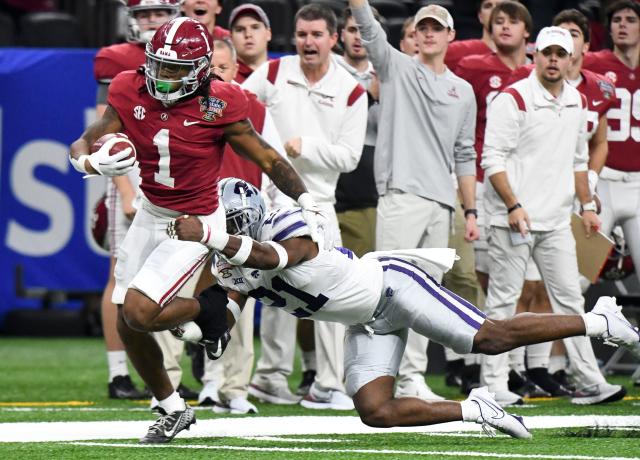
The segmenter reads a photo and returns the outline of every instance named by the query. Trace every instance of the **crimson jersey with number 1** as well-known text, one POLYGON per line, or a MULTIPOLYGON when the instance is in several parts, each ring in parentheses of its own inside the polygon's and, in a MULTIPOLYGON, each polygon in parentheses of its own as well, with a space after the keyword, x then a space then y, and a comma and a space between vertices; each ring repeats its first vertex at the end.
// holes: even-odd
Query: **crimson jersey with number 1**
POLYGON ((507 86, 514 71, 505 65, 494 52, 479 55, 468 56, 460 60, 454 72, 472 85, 476 98, 477 108, 476 125, 475 146, 477 154, 476 161, 476 176, 478 181, 483 182, 484 176, 484 171, 480 166, 486 123, 486 112, 488 105, 495 97, 501 91, 507 86))
POLYGON ((615 94, 617 100, 607 113, 608 125, 608 131, 607 135, 609 148, 606 166, 620 171, 640 171, 640 67, 633 69, 627 67, 611 50, 605 50, 585 54, 583 66, 592 71, 602 74, 614 83, 616 87, 615 94))
POLYGON ((126 71, 117 75, 110 84, 107 103, 117 112, 124 127, 123 132, 127 134, 137 149, 137 157, 141 174, 141 188, 146 198, 155 205, 191 215, 208 215, 213 213, 218 205, 217 186, 225 143, 223 126, 249 118, 247 97, 239 86, 215 80, 210 82, 209 97, 194 96, 166 108, 160 101, 148 95, 144 75, 136 71, 126 71))

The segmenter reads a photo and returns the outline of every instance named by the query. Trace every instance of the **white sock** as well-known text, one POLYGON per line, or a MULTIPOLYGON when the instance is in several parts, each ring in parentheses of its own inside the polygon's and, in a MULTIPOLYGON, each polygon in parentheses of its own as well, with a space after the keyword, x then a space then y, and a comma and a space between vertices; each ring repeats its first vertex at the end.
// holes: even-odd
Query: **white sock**
POLYGON ((159 405, 168 415, 177 411, 182 411, 186 409, 186 405, 184 400, 182 399, 177 391, 174 391, 170 396, 164 399, 159 401, 159 405))
POLYGON ((553 374, 558 371, 566 369, 567 361, 565 355, 552 355, 549 360, 549 364, 548 369, 549 373, 553 374))
POLYGON ((510 369, 520 373, 525 371, 525 347, 518 347, 508 352, 509 360, 509 365, 510 369))
POLYGON ((303 351, 301 354, 302 368, 303 372, 309 370, 317 370, 316 354, 315 349, 311 351, 303 351))
POLYGON ((472 422, 477 422, 481 415, 479 406, 476 402, 468 400, 464 400, 460 402, 462 413, 462 417, 463 421, 472 422))
POLYGON ((605 317, 589 312, 590 313, 582 314, 581 316, 585 324, 586 331, 585 335, 591 337, 598 337, 607 331, 607 322, 605 317))
POLYGON ((125 351, 108 351, 107 355, 109 374, 109 382, 111 382, 115 376, 125 376, 129 375, 127 364, 127 359, 125 351))
POLYGON ((547 342, 539 343, 526 346, 526 352, 527 368, 531 369, 534 368, 548 368, 552 344, 551 340, 547 342))

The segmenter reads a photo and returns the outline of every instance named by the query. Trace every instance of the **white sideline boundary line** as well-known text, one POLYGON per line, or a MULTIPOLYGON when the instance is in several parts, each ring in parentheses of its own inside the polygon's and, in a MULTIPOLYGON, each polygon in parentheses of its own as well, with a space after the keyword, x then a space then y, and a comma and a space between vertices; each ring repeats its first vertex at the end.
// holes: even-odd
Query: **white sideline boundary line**
POLYGON ((438 457, 447 456, 482 458, 502 458, 566 460, 640 460, 636 457, 599 457, 579 455, 561 455, 498 453, 493 453, 473 451, 415 451, 380 449, 338 449, 316 448, 296 448, 227 446, 221 445, 216 446, 202 445, 156 445, 122 444, 91 442, 74 442, 70 444, 81 446, 92 446, 126 448, 179 449, 198 449, 259 452, 318 453, 370 454, 385 455, 434 456, 438 457))
MULTIPOLYGON (((188 431, 181 432, 179 438, 241 437, 262 436, 345 434, 404 433, 438 433, 481 432, 481 426, 475 423, 455 422, 419 427, 372 428, 364 425, 358 417, 352 416, 287 416, 277 417, 223 418, 201 420, 188 431)), ((0 423, 0 442, 45 442, 68 441, 109 440, 140 438, 146 433, 153 420, 141 421, 39 422, 0 423)), ((610 416, 588 415, 586 416, 533 416, 524 418, 526 425, 531 429, 577 427, 640 427, 640 416, 610 416)))

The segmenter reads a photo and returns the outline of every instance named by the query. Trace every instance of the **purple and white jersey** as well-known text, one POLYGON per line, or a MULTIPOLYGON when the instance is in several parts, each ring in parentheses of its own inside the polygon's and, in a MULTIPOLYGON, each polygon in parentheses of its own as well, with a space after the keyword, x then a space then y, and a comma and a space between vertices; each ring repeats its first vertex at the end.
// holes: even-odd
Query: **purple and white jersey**
MULTIPOLYGON (((282 270, 261 270, 234 266, 217 253, 212 272, 221 286, 261 300, 265 305, 280 308, 300 318, 309 318, 315 320, 337 322, 349 325, 366 323, 371 320, 382 294, 382 269, 378 261, 372 259, 366 260, 360 259, 347 249, 341 248, 334 248, 330 250, 323 250, 313 259, 282 270)), ((278 242, 297 237, 309 236, 309 230, 302 217, 300 208, 282 208, 267 214, 259 232, 260 241, 274 241, 278 242)))

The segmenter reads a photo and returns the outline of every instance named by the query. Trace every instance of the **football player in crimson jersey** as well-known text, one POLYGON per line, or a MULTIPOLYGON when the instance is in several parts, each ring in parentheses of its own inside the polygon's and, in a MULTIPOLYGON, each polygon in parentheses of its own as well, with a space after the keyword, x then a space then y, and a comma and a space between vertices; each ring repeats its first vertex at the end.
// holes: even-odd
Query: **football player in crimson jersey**
POLYGON ((466 56, 478 54, 485 54, 495 50, 495 45, 492 38, 489 26, 491 14, 495 6, 505 0, 477 0, 477 17, 483 28, 482 38, 478 39, 458 40, 449 44, 445 58, 445 64, 451 69, 455 69, 459 61, 466 56))
MULTIPOLYGON (((138 190, 139 172, 135 169, 128 175, 108 179, 107 186, 106 202, 108 210, 108 229, 110 260, 109 276, 101 300, 101 310, 109 373, 108 393, 111 398, 121 398, 140 399, 146 396, 135 388, 128 374, 125 349, 116 329, 117 307, 110 301, 115 284, 114 271, 117 250, 126 232, 135 213, 135 202, 138 190)), ((119 73, 126 70, 134 70, 145 63, 145 46, 159 26, 179 15, 179 0, 127 0, 126 5, 128 30, 127 43, 112 45, 99 49, 94 61, 94 74, 98 84, 96 107, 96 114, 99 119, 106 109, 107 92, 110 82, 119 73)), ((172 355, 163 349, 164 357, 172 355)), ((168 332, 168 340, 174 340, 168 332)))
MULTIPOLYGON (((597 190, 601 202, 602 231, 609 233, 616 223, 621 225, 635 265, 640 267, 640 154, 640 75, 640 3, 628 0, 620 0, 611 5, 607 14, 613 49, 586 54, 584 61, 584 67, 595 72, 601 73, 613 81, 617 100, 607 113, 608 126, 607 135, 609 151, 605 166, 601 172, 597 190)), ((636 275, 640 280, 640 274, 637 270, 636 275)))
POLYGON ((224 225, 224 210, 218 210, 217 184, 225 142, 230 143, 235 151, 257 163, 284 193, 302 203, 303 212, 314 236, 318 238, 317 208, 300 178, 290 165, 255 132, 248 118, 248 101, 241 88, 209 77, 213 40, 201 23, 188 18, 177 18, 160 27, 146 49, 147 65, 144 70, 122 72, 112 82, 109 89, 108 106, 102 118, 87 128, 80 138, 71 145, 71 162, 76 169, 89 175, 123 175, 132 169, 134 161, 125 151, 112 156, 107 146, 90 155, 88 150, 98 138, 106 133, 125 132, 136 146, 141 178, 142 203, 119 251, 113 300, 118 306, 118 330, 131 360, 165 413, 149 430, 142 442, 166 442, 196 421, 193 411, 174 390, 162 363, 162 354, 149 332, 170 329, 192 318, 203 330, 203 342, 210 357, 218 357, 229 336, 223 341, 209 310, 200 307, 185 309, 175 308, 171 301, 190 276, 206 261, 209 251, 203 244, 182 242, 178 245, 165 234, 166 224, 177 216, 186 214, 198 216, 214 228, 224 225))
POLYGON ((227 29, 216 25, 216 17, 222 12, 222 4, 221 0, 181 0, 183 14, 202 23, 213 37, 215 39, 221 39, 229 37, 230 33, 227 29))

